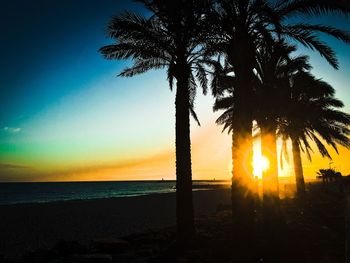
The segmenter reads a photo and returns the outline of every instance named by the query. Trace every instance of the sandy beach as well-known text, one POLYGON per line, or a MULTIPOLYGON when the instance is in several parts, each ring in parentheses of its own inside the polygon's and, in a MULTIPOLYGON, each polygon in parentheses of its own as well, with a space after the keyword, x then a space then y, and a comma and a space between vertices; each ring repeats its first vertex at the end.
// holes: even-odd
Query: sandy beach
POLYGON ((286 197, 280 200, 280 216, 275 218, 269 217, 264 218, 264 207, 260 201, 256 199, 254 222, 251 226, 254 236, 244 247, 240 246, 242 239, 237 239, 237 233, 243 233, 242 225, 232 224, 232 211, 229 206, 230 202, 230 189, 201 190, 193 192, 196 221, 196 235, 183 252, 176 249, 175 218, 175 194, 156 194, 136 197, 70 201, 42 204, 0 205, 0 262, 2 254, 5 258, 20 259, 20 261, 3 261, 8 262, 94 262, 97 256, 103 262, 247 262, 282 262, 286 263, 303 262, 320 262, 325 263, 344 262, 347 249, 346 242, 348 238, 345 222, 349 221, 350 196, 343 192, 339 192, 339 185, 335 183, 325 185, 315 183, 308 184, 306 196, 302 199, 286 197), (98 240, 112 240, 117 243, 117 247, 96 247, 98 240))
MULTIPOLYGON (((60 240, 73 240, 85 243, 97 238, 115 238, 137 233, 155 230, 175 224, 175 193, 159 194, 121 198, 71 201, 36 204, 0 205, 0 253, 8 257, 16 257, 28 250, 51 247, 60 240)), ((217 189, 213 190, 202 190, 194 192, 195 217, 202 217, 214 213, 219 204, 230 204, 230 189, 217 189)))

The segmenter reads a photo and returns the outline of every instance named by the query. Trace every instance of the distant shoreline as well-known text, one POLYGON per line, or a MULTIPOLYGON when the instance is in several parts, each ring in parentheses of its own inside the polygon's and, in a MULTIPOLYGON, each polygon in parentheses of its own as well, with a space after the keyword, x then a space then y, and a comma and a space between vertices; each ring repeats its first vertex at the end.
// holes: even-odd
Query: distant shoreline
MULTIPOLYGON (((88 200, 116 198, 128 198, 138 196, 143 196, 152 194, 173 193, 176 191, 176 181, 114 181, 112 182, 83 182, 39 183, 20 183, 0 184, 0 205, 33 204, 41 204, 48 203, 65 202, 77 200, 88 200)), ((196 191, 206 189, 215 189, 229 187, 229 181, 210 181, 202 180, 193 182, 193 191, 196 191)))
MULTIPOLYGON (((176 181, 172 180, 165 180, 161 181, 157 180, 139 181, 111 181, 67 182, 58 182, 4 183, 0 183, 0 205, 33 204, 39 204, 85 200, 94 200, 114 198, 128 198, 138 196, 143 196, 152 194, 173 193, 176 191, 176 181)), ((230 180, 193 180, 193 191, 212 189, 228 188, 232 185, 230 180)), ((294 178, 288 177, 284 177, 279 179, 280 185, 280 190, 288 190, 288 196, 292 196, 294 191, 294 178)), ((321 180, 314 179, 310 179, 305 182, 321 182, 321 180)), ((259 191, 261 191, 262 181, 259 177, 259 191)), ((282 191, 282 196, 285 196, 282 191)))
MULTIPOLYGON (((142 196, 167 193, 174 193, 176 190, 176 181, 172 180, 165 180, 161 181, 157 180, 139 181, 111 181, 67 182, 56 182, 4 183, 0 183, 0 206, 6 205, 27 204, 41 204, 90 200, 97 200, 115 198, 128 198, 138 196, 142 196)), ((231 184, 231 180, 193 180, 193 191, 226 188, 230 188, 231 184)), ((287 189, 290 193, 294 191, 294 185, 293 178, 289 178, 285 177, 280 179, 280 185, 281 189, 287 189)), ((306 180, 307 183, 321 181, 315 179, 311 180, 306 180)), ((262 180, 259 178, 259 186, 262 187, 262 180)))
MULTIPOLYGON (((1 182, 0 180, 0 184, 32 184, 51 183, 99 183, 118 182, 146 182, 144 183, 151 182, 176 182, 176 180, 175 179, 171 180, 163 180, 159 179, 161 180, 120 180, 94 181, 15 181, 1 182)), ((192 180, 192 182, 229 182, 232 180, 228 179, 220 179, 216 180, 210 179, 206 179, 204 180, 192 180)))
MULTIPOLYGON (((74 203, 79 202, 100 201, 123 199, 141 197, 152 196, 173 195, 175 194, 175 190, 174 192, 160 193, 141 194, 125 196, 108 197, 96 198, 74 199, 62 200, 50 201, 44 202, 46 201, 38 202, 25 202, 21 203, 5 204, 0 204, 0 211, 2 207, 14 206, 39 205, 44 205, 57 204, 74 203)), ((192 192, 203 191, 219 190, 224 189, 231 189, 230 186, 224 187, 223 185, 222 187, 204 188, 194 188, 192 192)))
MULTIPOLYGON (((44 184, 59 183, 57 184, 66 183, 108 183, 127 182, 144 183, 161 182, 176 183, 176 180, 163 180, 159 179, 161 180, 118 180, 96 181, 11 181, 5 182, 0 181, 0 185, 3 184, 44 184)), ((206 179, 202 180, 192 180, 193 183, 200 182, 210 182, 225 183, 223 182, 231 183, 231 179, 219 179, 215 180, 211 179, 206 179)), ((304 178, 306 182, 311 182, 320 181, 320 179, 316 179, 316 175, 313 177, 306 177, 304 178)), ((288 180, 294 182, 294 176, 286 176, 288 177, 282 176, 284 177, 279 177, 279 180, 283 181, 288 180)), ((348 175, 343 175, 344 177, 349 176, 350 176, 350 174, 348 175)), ((259 181, 263 180, 259 177, 259 181)))

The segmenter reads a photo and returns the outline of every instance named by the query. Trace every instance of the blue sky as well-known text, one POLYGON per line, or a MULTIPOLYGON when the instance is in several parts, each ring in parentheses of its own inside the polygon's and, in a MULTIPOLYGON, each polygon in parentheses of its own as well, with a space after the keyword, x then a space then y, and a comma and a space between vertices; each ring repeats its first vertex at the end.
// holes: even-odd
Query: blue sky
POLYGON ((133 8, 131 4, 122 4, 117 1, 104 1, 98 4, 93 0, 83 1, 48 1, 44 0, 26 1, 16 0, 12 1, 3 1, 1 5, 1 30, 2 34, 1 49, 1 76, 0 80, 1 86, 1 111, 7 115, 1 115, 0 124, 16 125, 20 122, 29 118, 34 114, 45 109, 61 98, 85 88, 84 85, 91 83, 114 67, 115 73, 119 68, 103 60, 99 55, 97 51, 101 45, 108 43, 104 33, 105 26, 110 17, 124 9, 133 8))
MULTIPOLYGON (((31 169, 32 179, 38 174, 43 174, 55 167, 61 172, 86 166, 108 165, 146 157, 150 158, 167 153, 173 154, 174 130, 174 94, 169 91, 164 72, 160 71, 152 72, 131 79, 117 78, 117 74, 128 62, 104 60, 98 52, 99 47, 112 42, 106 36, 105 31, 106 25, 111 17, 126 9, 138 12, 144 12, 141 6, 133 2, 126 1, 106 0, 98 2, 94 0, 34 0, 30 1, 12 0, 2 2, 0 6, 0 31, 2 35, 0 45, 0 164, 11 164, 31 169)), ((338 72, 333 69, 316 53, 301 49, 310 55, 315 75, 328 81, 336 88, 338 97, 345 101, 347 113, 350 105, 349 71, 350 65, 350 48, 332 39, 326 38, 338 53, 341 68, 338 72)), ((199 95, 196 104, 202 127, 196 127, 192 121, 192 131, 194 144, 200 145, 200 138, 209 131, 217 132, 215 139, 221 148, 227 144, 226 150, 218 158, 224 158, 223 163, 230 163, 230 145, 228 136, 220 135, 220 128, 215 127, 214 120, 217 115, 211 112, 213 100, 210 95, 206 97, 199 95)), ((349 30, 350 18, 329 17, 319 21, 333 24, 341 28, 349 30)), ((11 180, 11 171, 0 172, 0 180, 11 180)), ((173 165, 167 168, 173 177, 173 165)), ((20 180, 26 180, 24 172, 20 180)), ((198 158, 206 163, 205 157, 198 158)), ((200 170, 204 170, 198 165, 194 164, 200 170)))

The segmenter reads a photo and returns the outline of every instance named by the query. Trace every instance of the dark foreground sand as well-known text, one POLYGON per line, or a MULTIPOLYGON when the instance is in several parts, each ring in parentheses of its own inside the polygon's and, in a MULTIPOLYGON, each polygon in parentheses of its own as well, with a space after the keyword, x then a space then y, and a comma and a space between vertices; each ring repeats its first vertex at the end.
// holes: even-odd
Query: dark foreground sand
MULTIPOLYGON (((83 243, 98 238, 120 237, 134 233, 138 233, 158 229, 175 224, 175 194, 158 194, 134 197, 62 202, 40 204, 0 205, 0 253, 8 257, 17 257, 26 250, 33 250, 39 248, 51 248, 58 240, 75 240, 83 243)), ((214 213, 218 204, 230 204, 230 189, 216 189, 214 190, 203 190, 194 192, 195 217, 205 216, 214 213)))
POLYGON ((236 262, 255 263, 260 262, 307 263, 311 262, 326 263, 349 262, 350 254, 350 192, 339 189, 339 185, 335 182, 326 185, 318 184, 308 184, 306 194, 297 198, 286 197, 280 200, 279 205, 263 202, 259 199, 254 199, 254 213, 248 213, 252 207, 239 210, 240 214, 232 217, 232 210, 226 204, 230 203, 230 189, 222 189, 194 192, 194 201, 196 213, 196 235, 184 246, 176 242, 175 219, 175 194, 167 194, 128 198, 120 198, 99 200, 62 202, 47 204, 34 204, 10 206, 0 206, 0 262, 2 262, 1 253, 16 259, 26 251, 36 249, 33 253, 25 253, 18 262, 59 263, 66 262, 124 262, 128 263, 143 262, 167 263, 186 262, 212 262, 219 263, 236 262), (111 247, 105 239, 123 237, 111 247), (57 243, 61 238, 67 241, 57 243))

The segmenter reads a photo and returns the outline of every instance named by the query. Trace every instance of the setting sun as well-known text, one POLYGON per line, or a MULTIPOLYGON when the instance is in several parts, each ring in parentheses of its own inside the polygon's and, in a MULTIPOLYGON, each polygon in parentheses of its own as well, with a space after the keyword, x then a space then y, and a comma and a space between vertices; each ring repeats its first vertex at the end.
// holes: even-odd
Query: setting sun
POLYGON ((260 177, 261 179, 263 171, 267 170, 269 166, 269 161, 266 157, 259 154, 254 154, 253 161, 253 171, 254 175, 260 177))

